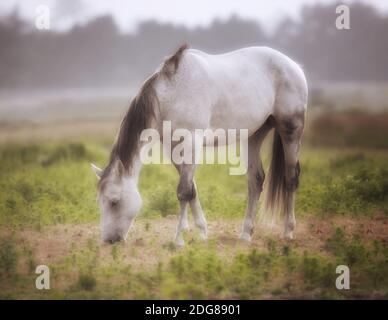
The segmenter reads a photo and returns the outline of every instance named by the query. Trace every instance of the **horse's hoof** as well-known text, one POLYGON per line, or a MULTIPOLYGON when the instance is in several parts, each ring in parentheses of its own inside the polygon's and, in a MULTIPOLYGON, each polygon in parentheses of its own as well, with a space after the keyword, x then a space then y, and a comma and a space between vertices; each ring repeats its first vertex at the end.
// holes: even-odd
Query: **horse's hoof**
POLYGON ((183 224, 181 228, 182 231, 185 231, 189 230, 189 223, 187 222, 183 224))
POLYGON ((183 238, 176 238, 174 242, 175 242, 175 245, 179 247, 183 247, 185 244, 183 238))
POLYGON ((289 232, 285 232, 284 235, 284 239, 288 240, 292 240, 294 239, 293 232, 291 231, 287 231, 289 232))
POLYGON ((251 235, 248 233, 247 232, 243 232, 242 234, 241 232, 240 238, 239 236, 240 240, 250 243, 248 242, 251 242, 251 235))
POLYGON ((199 236, 202 241, 206 241, 208 239, 207 234, 207 232, 202 230, 200 230, 199 235, 199 236))

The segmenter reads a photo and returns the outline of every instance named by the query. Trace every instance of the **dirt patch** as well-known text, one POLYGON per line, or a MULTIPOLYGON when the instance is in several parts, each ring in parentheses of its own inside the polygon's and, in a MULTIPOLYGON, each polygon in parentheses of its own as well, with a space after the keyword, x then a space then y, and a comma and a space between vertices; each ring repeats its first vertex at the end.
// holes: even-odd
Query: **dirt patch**
MULTIPOLYGON (((118 245, 115 254, 112 246, 101 244, 99 230, 97 224, 63 225, 48 227, 41 231, 29 230, 22 230, 16 234, 17 243, 20 248, 27 248, 32 251, 36 263, 49 265, 60 261, 75 252, 87 249, 91 242, 98 247, 101 265, 110 265, 119 259, 120 262, 130 264, 132 268, 146 270, 154 267, 159 263, 165 263, 175 254, 183 250, 189 250, 193 243, 201 243, 191 220, 189 229, 185 234, 186 245, 183 249, 176 247, 173 242, 177 220, 174 216, 165 218, 149 219, 142 218, 138 219, 130 232, 126 242, 118 245)), ((245 251, 255 248, 259 250, 267 250, 269 240, 274 240, 279 245, 288 245, 299 251, 312 251, 325 254, 325 245, 327 238, 331 236, 336 227, 341 227, 348 234, 357 235, 366 241, 378 240, 388 241, 388 219, 382 215, 374 218, 361 217, 357 218, 336 217, 331 219, 305 218, 298 221, 294 239, 290 242, 281 238, 283 226, 275 226, 271 228, 259 224, 256 227, 252 242, 248 244, 238 239, 241 228, 242 219, 217 219, 209 222, 209 238, 206 245, 214 247, 221 256, 227 259, 232 258, 237 251, 245 251)), ((0 235, 5 236, 10 232, 3 228, 0 235)))

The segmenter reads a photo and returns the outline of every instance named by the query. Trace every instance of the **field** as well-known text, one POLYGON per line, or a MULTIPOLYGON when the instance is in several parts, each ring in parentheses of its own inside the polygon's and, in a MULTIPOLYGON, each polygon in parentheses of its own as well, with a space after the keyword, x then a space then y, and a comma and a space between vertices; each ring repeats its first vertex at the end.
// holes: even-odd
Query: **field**
MULTIPOLYGON (((117 119, 103 121, 99 119, 17 126, 13 123, 0 129, 0 298, 5 299, 74 299, 78 298, 121 299, 198 299, 257 299, 322 298, 331 299, 366 298, 388 298, 388 181, 387 119, 385 113, 368 115, 358 112, 345 111, 337 116, 317 115, 310 118, 301 157, 302 175, 296 203, 297 225, 294 241, 286 241, 281 238, 282 226, 270 227, 258 224, 251 244, 240 242, 238 238, 245 210, 247 192, 245 176, 230 176, 226 165, 202 165, 196 173, 199 194, 209 225, 209 238, 206 243, 200 240, 191 220, 189 229, 185 234, 186 246, 178 249, 172 241, 177 223, 178 206, 175 193, 178 176, 171 165, 148 165, 143 167, 139 184, 144 206, 131 231, 127 242, 108 246, 101 244, 98 225, 99 211, 96 201, 96 179, 90 168, 90 161, 102 165, 106 163, 117 123, 117 119), (50 267, 50 290, 36 290, 35 285, 35 267, 41 263, 50 267), (338 290, 335 285, 337 265, 347 265, 350 269, 350 290, 338 290), (360 138, 360 128, 367 133, 367 138, 360 138), (349 122, 357 125, 345 127, 349 122)), ((268 166, 268 155, 264 163, 268 166)))

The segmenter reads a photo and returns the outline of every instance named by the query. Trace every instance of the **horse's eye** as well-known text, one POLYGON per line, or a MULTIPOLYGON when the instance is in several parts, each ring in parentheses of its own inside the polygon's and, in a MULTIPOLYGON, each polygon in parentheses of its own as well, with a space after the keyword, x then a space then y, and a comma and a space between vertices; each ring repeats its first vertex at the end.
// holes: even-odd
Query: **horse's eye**
POLYGON ((110 203, 111 207, 117 207, 117 206, 119 202, 119 200, 112 200, 110 203))

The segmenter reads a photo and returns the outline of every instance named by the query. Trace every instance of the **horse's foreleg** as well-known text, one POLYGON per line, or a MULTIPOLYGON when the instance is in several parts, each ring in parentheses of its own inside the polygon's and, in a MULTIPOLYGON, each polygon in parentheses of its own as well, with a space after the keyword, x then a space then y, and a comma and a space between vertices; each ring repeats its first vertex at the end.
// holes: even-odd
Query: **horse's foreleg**
POLYGON ((182 231, 189 228, 187 213, 187 202, 189 202, 190 206, 196 226, 198 227, 201 239, 206 240, 207 238, 207 222, 202 209, 200 202, 194 177, 195 165, 189 165, 185 164, 179 165, 174 164, 180 176, 179 184, 177 191, 177 196, 180 203, 181 210, 180 213, 180 219, 178 225, 176 236, 176 243, 180 245, 184 244, 182 233, 182 231))
POLYGON ((180 207, 179 220, 176 232, 175 241, 175 242, 178 246, 182 246, 184 245, 184 241, 182 232, 187 229, 188 229, 187 207, 187 202, 185 201, 180 201, 180 207))
POLYGON ((207 238, 207 222, 204 215, 199 199, 196 184, 194 180, 193 180, 195 191, 195 198, 190 201, 190 205, 194 220, 197 227, 198 227, 200 236, 202 240, 206 240, 207 238))
POLYGON ((272 126, 267 122, 253 135, 248 140, 248 166, 247 170, 248 182, 248 201, 245 218, 243 223, 242 232, 239 238, 246 241, 250 241, 253 233, 259 198, 263 188, 263 184, 265 176, 260 156, 260 148, 264 138, 272 126))
POLYGON ((191 203, 196 197, 196 190, 195 185, 193 179, 195 168, 195 164, 184 164, 176 166, 179 172, 180 177, 179 182, 177 189, 177 197, 179 201, 180 205, 180 214, 179 221, 176 233, 175 241, 177 245, 182 246, 184 245, 183 233, 182 235, 183 230, 188 228, 187 207, 188 203, 192 204, 191 203))

